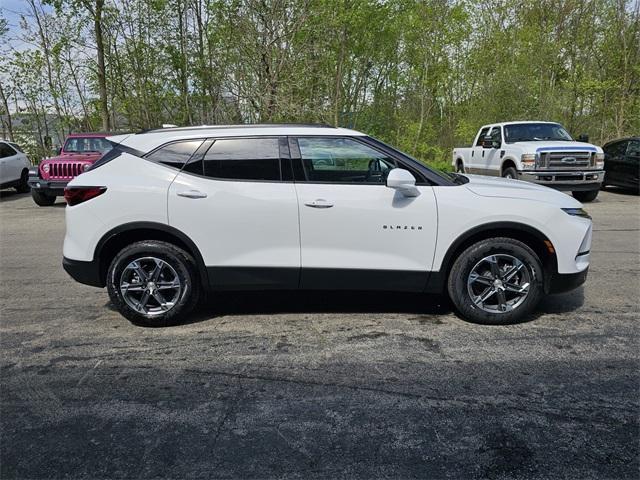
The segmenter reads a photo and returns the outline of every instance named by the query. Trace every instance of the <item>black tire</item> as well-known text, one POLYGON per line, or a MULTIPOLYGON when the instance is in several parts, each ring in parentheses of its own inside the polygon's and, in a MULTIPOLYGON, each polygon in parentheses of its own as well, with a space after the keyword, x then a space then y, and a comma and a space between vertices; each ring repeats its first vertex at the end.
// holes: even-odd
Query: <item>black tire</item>
MULTIPOLYGON (((531 312, 541 299, 543 292, 544 273, 540 260, 533 250, 520 241, 508 238, 499 237, 480 241, 470 246, 460 254, 452 267, 448 279, 448 293, 454 305, 463 318, 472 322, 483 324, 500 325, 515 323, 519 322, 531 312), (483 302, 479 307, 472 298, 468 284, 472 271, 477 272, 476 268, 487 258, 498 254, 498 258, 515 258, 522 263, 521 273, 516 274, 513 281, 524 285, 527 277, 529 282, 528 293, 524 296, 518 297, 513 293, 502 291, 508 301, 514 301, 508 311, 492 312, 484 310, 490 307, 483 302), (521 298, 521 304, 516 302, 517 298, 521 298)), ((488 297, 487 300, 497 301, 500 297, 495 293, 488 297)), ((495 282, 486 287, 481 285, 482 289, 497 289, 495 282)), ((487 290, 477 295, 490 294, 490 290, 487 290)), ((501 274, 505 272, 498 269, 501 274)), ((499 303, 495 306, 499 308, 499 303)))
POLYGON ((26 169, 22 171, 21 176, 19 182, 15 187, 15 188, 18 193, 26 193, 30 191, 30 188, 28 184, 28 179, 29 175, 28 170, 26 170, 26 169))
POLYGON ((515 168, 513 167, 508 167, 504 169, 502 173, 502 177, 506 178, 517 179, 517 172, 515 168))
POLYGON ((573 191, 572 194, 575 199, 583 203, 588 202, 595 200, 598 195, 599 189, 594 190, 582 191, 573 191))
POLYGON ((112 303, 122 315, 136 325, 151 327, 161 327, 175 325, 181 322, 196 305, 199 300, 201 288, 194 260, 188 253, 172 244, 160 241, 149 240, 134 243, 121 250, 112 261, 107 272, 107 288, 112 303), (121 288, 121 281, 126 279, 123 275, 132 275, 136 279, 138 269, 127 268, 136 260, 140 260, 140 266, 145 270, 143 262, 150 262, 150 258, 158 260, 168 266, 157 280, 151 279, 152 270, 146 269, 145 273, 149 275, 145 281, 140 281, 136 288, 145 290, 128 294, 126 298, 121 288), (147 280, 165 284, 175 282, 176 278, 180 284, 180 289, 170 289, 162 292, 161 297, 165 300, 175 294, 172 305, 164 312, 156 298, 158 291, 154 282, 153 293, 149 289, 148 301, 156 311, 140 307, 143 311, 136 310, 129 302, 135 302, 135 296, 139 295, 138 302, 143 301, 142 297, 150 287, 147 280))
POLYGON ((465 173, 464 165, 462 161, 463 160, 458 160, 456 166, 456 172, 459 173, 465 173))
POLYGON ((42 206, 50 206, 54 204, 56 200, 56 196, 49 195, 45 192, 32 189, 31 191, 33 200, 37 205, 42 206))

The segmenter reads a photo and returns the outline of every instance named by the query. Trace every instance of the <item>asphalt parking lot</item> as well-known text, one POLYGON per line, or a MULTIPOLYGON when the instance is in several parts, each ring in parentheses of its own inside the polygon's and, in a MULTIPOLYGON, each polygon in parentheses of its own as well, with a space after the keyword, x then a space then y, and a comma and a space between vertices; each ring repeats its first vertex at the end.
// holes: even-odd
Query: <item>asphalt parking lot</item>
POLYGON ((284 293, 226 295, 195 314, 187 325, 163 329, 135 328, 110 307, 106 291, 74 283, 60 267, 65 214, 63 202, 49 208, 36 207, 29 196, 3 191, 0 196, 1 478, 334 478, 640 478, 640 409, 640 197, 614 191, 602 192, 597 201, 587 206, 595 221, 591 273, 585 286, 573 293, 546 298, 529 322, 504 328, 468 324, 453 315, 444 299, 411 295, 330 293, 295 295, 284 293))

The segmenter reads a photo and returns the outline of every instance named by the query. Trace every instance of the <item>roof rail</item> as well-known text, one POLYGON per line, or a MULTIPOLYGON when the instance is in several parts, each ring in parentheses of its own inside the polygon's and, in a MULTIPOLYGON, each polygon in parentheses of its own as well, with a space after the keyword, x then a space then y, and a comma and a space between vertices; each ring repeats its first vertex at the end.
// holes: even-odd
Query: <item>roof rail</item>
POLYGON ((148 133, 154 133, 172 131, 194 130, 207 129, 231 129, 254 128, 269 128, 292 127, 321 128, 337 128, 329 124, 307 123, 267 123, 265 124, 247 124, 225 125, 202 125, 196 126, 174 127, 147 129, 137 132, 137 134, 148 133))

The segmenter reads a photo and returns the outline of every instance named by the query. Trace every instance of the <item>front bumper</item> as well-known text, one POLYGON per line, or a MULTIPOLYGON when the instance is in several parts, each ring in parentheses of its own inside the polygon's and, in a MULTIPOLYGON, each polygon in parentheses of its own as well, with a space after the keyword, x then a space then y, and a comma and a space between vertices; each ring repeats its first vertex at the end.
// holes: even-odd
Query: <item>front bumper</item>
POLYGON ((565 171, 548 171, 539 170, 535 171, 518 171, 518 179, 546 186, 560 190, 582 191, 595 190, 599 189, 604 178, 604 170, 565 171))
POLYGON ((94 261, 82 261, 70 259, 63 257, 63 261, 62 264, 65 271, 75 280, 80 283, 96 287, 104 287, 105 283, 101 277, 98 262, 94 261))
POLYGON ((29 170, 28 185, 33 189, 39 191, 46 191, 48 194, 53 195, 60 196, 64 195, 64 190, 68 184, 68 180, 45 180, 39 177, 37 170, 29 170))
POLYGON ((552 275, 546 287, 547 293, 554 294, 567 292, 575 289, 585 283, 588 273, 588 267, 583 271, 570 274, 562 274, 556 273, 552 275))

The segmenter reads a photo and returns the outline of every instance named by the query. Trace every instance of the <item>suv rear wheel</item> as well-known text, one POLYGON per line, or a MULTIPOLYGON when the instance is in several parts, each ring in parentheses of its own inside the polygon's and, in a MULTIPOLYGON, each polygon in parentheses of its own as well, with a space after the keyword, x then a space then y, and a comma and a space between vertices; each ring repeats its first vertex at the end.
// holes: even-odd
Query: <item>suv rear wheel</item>
POLYGON ((193 258, 185 251, 169 243, 158 241, 143 241, 129 245, 119 252, 111 263, 107 273, 107 288, 111 300, 121 314, 136 325, 156 327, 174 325, 180 322, 198 302, 200 287, 193 258))
POLYGON ((540 300, 543 290, 543 271, 540 261, 534 251, 522 242, 508 238, 493 238, 480 241, 466 249, 455 262, 451 270, 448 281, 448 289, 451 300, 465 319, 484 324, 507 324, 517 322, 530 313, 540 300))
POLYGON ((35 203, 40 206, 50 206, 54 204, 56 200, 56 196, 49 195, 44 192, 32 189, 31 194, 32 192, 32 197, 35 203))

